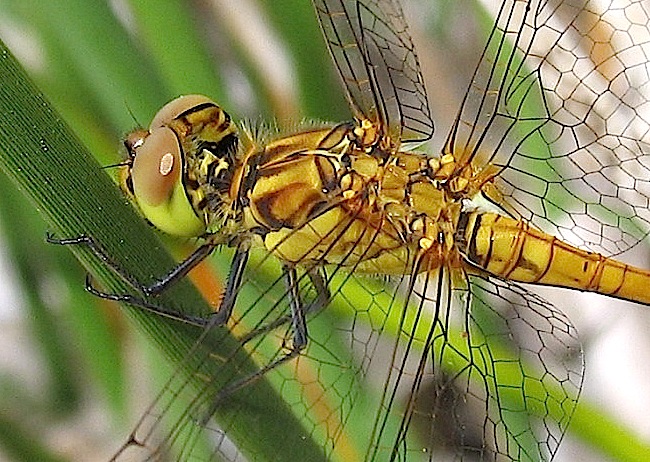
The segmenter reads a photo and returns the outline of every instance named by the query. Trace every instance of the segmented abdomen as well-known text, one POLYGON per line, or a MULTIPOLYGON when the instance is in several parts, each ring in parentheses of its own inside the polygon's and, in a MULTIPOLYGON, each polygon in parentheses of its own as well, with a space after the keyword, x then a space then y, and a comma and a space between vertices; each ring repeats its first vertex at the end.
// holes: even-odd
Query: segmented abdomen
POLYGON ((516 220, 494 213, 473 212, 463 215, 459 227, 458 238, 458 248, 468 262, 494 275, 507 279, 522 282, 573 288, 605 294, 646 304, 650 303, 650 272, 603 256, 599 254, 581 250, 529 226, 526 222, 516 220))

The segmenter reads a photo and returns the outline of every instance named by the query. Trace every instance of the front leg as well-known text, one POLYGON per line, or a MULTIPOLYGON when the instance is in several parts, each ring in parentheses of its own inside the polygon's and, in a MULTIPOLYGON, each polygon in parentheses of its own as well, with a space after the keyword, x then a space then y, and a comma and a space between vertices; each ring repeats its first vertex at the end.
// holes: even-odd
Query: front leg
POLYGON ((171 269, 167 274, 157 279, 151 285, 143 285, 130 274, 123 270, 92 237, 85 235, 81 235, 74 238, 66 238, 58 239, 49 234, 46 237, 48 243, 59 245, 80 245, 85 246, 90 249, 93 254, 132 287, 146 296, 156 295, 162 293, 165 289, 185 276, 204 259, 211 254, 217 244, 209 242, 198 247, 191 255, 171 269))
MULTIPOLYGON (((165 308, 149 302, 147 299, 130 294, 115 294, 103 292, 93 286, 90 276, 86 278, 86 289, 91 293, 101 298, 124 303, 138 307, 155 314, 196 326, 202 327, 225 324, 231 314, 241 282, 243 271, 247 262, 248 252, 247 246, 241 244, 237 249, 231 268, 224 296, 217 312, 206 317, 193 316, 178 311, 165 308)), ((187 258, 175 266, 166 274, 148 285, 142 284, 130 274, 123 270, 92 237, 82 235, 75 238, 58 239, 48 234, 47 239, 49 243, 60 245, 83 245, 89 248, 91 252, 128 284, 146 297, 158 295, 185 276, 202 261, 213 252, 217 245, 212 242, 205 243, 199 247, 187 258)))

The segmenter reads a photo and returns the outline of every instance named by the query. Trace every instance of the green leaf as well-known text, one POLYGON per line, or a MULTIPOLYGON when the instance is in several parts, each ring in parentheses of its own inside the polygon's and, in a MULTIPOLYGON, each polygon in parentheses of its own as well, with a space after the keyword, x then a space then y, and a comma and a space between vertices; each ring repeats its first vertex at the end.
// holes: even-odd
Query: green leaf
MULTIPOLYGON (((150 280, 174 264, 155 234, 135 212, 110 179, 31 82, 6 48, 0 45, 0 81, 5 83, 0 88, 0 167, 39 210, 55 234, 64 238, 84 234, 93 237, 120 267, 140 280, 150 280)), ((233 440, 248 433, 254 426, 259 447, 253 449, 256 454, 265 454, 269 459, 289 443, 303 459, 317 460, 322 453, 318 447, 310 444, 310 440, 302 437, 301 425, 284 401, 277 398, 273 388, 261 378, 255 385, 256 393, 245 395, 255 412, 236 416, 242 424, 231 428, 233 440), (257 426, 261 415, 271 415, 276 425, 257 426)), ((137 309, 129 311, 171 358, 190 369, 192 362, 181 363, 202 330, 187 327, 137 309)), ((190 284, 183 282, 161 296, 161 304, 194 313, 208 314, 211 310, 190 284)), ((123 293, 129 288, 105 265, 84 248, 74 246, 70 248, 103 286, 110 290, 123 293)), ((204 342, 212 354, 227 357, 230 351, 237 350, 239 343, 224 327, 218 331, 219 344, 204 342)), ((232 365, 240 370, 257 370, 244 351, 232 365)))

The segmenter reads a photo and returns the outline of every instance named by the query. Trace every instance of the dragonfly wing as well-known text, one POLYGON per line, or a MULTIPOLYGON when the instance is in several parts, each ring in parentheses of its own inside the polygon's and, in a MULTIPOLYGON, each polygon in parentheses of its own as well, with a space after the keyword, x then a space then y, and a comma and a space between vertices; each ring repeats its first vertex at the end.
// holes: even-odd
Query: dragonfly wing
POLYGON ((596 5, 579 2, 516 1, 508 0, 500 4, 495 23, 444 149, 464 165, 471 163, 475 168, 496 167, 495 183, 498 190, 489 193, 492 200, 514 216, 532 222, 536 227, 576 244, 607 254, 617 254, 632 247, 650 232, 650 90, 647 83, 650 72, 650 32, 646 26, 650 20, 650 14, 642 1, 631 1, 619 8, 601 9, 596 5))
POLYGON ((455 454, 459 460, 551 460, 566 430, 580 393, 583 373, 582 353, 575 329, 562 313, 543 299, 517 285, 502 281, 471 277, 469 287, 453 289, 447 273, 441 272, 436 278, 422 279, 413 290, 414 294, 400 316, 400 333, 395 338, 388 375, 377 417, 369 460, 435 460, 440 453, 455 454))
MULTIPOLYGON (((382 226, 354 228, 356 216, 345 214, 326 235, 334 242, 352 238, 371 246, 354 245, 326 268, 327 278, 315 279, 312 272, 298 269, 297 287, 286 287, 279 262, 269 253, 251 254, 229 326, 206 329, 115 459, 127 461, 135 453, 142 460, 159 460, 163 455, 174 460, 217 460, 268 459, 268 453, 278 453, 277 460, 286 460, 287 453, 276 449, 279 437, 292 458, 303 460, 429 460, 442 451, 469 461, 478 454, 484 460, 549 460, 556 451, 577 401, 582 379, 582 362, 575 330, 563 314, 541 298, 508 281, 488 280, 444 269, 416 274, 413 256, 395 249, 393 266, 403 264, 404 275, 388 281, 354 275, 361 253, 374 254, 378 245, 386 245, 391 222, 387 221, 382 226), (291 361, 268 368, 286 355, 294 338, 289 306, 297 298, 291 293, 298 293, 306 312, 309 340, 305 352, 291 361), (324 296, 320 281, 327 282, 330 303, 323 309, 309 308, 324 296)), ((321 258, 335 258, 330 247, 321 258)), ((313 230, 310 223, 292 232, 313 230)))
MULTIPOLYGON (((311 439, 304 437, 300 411, 292 409, 289 398, 301 398, 300 379, 309 382, 291 368, 297 368, 295 361, 269 372, 264 368, 285 357, 293 335, 292 320, 289 313, 290 293, 275 261, 270 262, 267 254, 263 257, 253 257, 238 296, 238 304, 227 326, 211 326, 203 331, 156 398, 147 409, 130 436, 112 460, 119 462, 165 460, 234 461, 268 459, 268 454, 278 453, 278 460, 286 460, 278 448, 289 445, 293 456, 311 460, 325 451, 311 439), (260 422, 264 422, 264 429, 250 433, 260 422)), ((309 275, 304 272, 298 280, 307 305, 321 295, 311 285, 309 275)), ((170 336, 167 341, 173 342, 178 340, 170 336)))
MULTIPOLYGON (((287 288, 278 261, 272 254, 261 251, 252 254, 245 272, 233 315, 226 327, 213 326, 204 331, 115 457, 115 461, 140 460, 269 460, 269 454, 277 454, 277 459, 322 460, 332 457, 342 460, 358 460, 369 438, 363 429, 370 427, 364 407, 360 405, 362 393, 361 384, 379 334, 367 314, 372 310, 375 316, 385 315, 384 310, 376 314, 374 308, 384 308, 383 300, 395 294, 378 283, 374 292, 349 274, 342 265, 334 266, 327 271, 327 281, 331 294, 325 295, 324 278, 314 277, 315 272, 302 269, 296 279, 298 287, 287 288), (286 356, 294 335, 290 310, 293 292, 298 292, 308 320, 309 343, 303 355, 271 368, 286 356), (357 431, 348 431, 347 427, 352 413, 362 419, 357 431), (323 299, 331 297, 331 303, 323 310, 323 299), (362 361, 356 361, 355 354, 361 350, 362 361), (260 425, 265 427, 254 433, 249 430, 260 425), (278 445, 289 448, 280 452, 278 445)), ((353 219, 349 218, 336 223, 331 232, 334 242, 348 231, 353 219)), ((352 248, 343 261, 351 257, 357 249, 352 248)))
POLYGON ((313 0, 314 5, 328 46, 342 80, 355 116, 362 120, 367 119, 381 127, 394 143, 402 141, 425 141, 432 137, 433 129, 425 88, 417 56, 401 9, 395 1, 359 0, 313 0))

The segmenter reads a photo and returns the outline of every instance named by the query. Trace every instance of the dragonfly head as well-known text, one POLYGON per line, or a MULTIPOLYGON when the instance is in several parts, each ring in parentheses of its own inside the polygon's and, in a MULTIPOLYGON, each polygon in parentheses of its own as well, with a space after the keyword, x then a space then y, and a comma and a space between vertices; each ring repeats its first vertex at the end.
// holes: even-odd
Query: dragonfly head
POLYGON ((122 179, 122 186, 134 199, 144 215, 155 227, 169 234, 185 237, 196 237, 205 233, 210 221, 211 209, 227 188, 234 168, 237 141, 236 128, 227 113, 204 95, 186 95, 178 98, 165 105, 154 117, 148 129, 138 129, 128 135, 124 141, 129 157, 125 174, 122 179))

